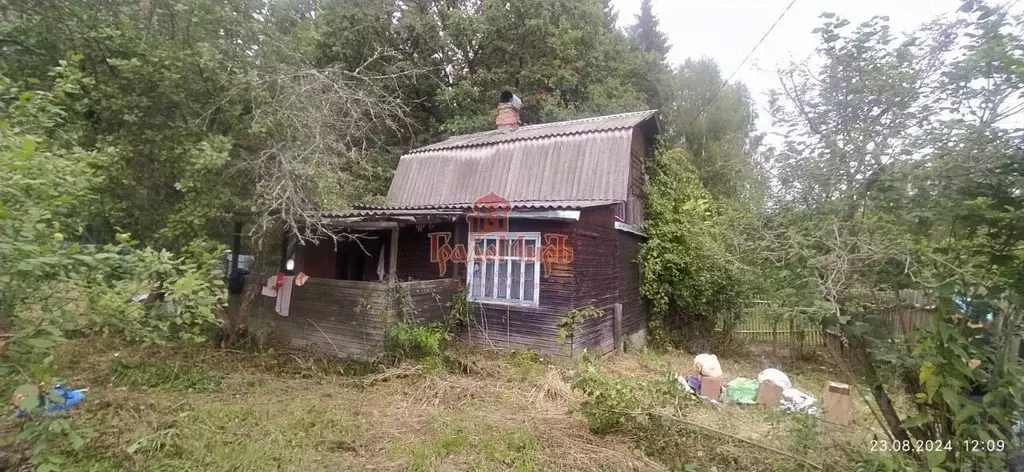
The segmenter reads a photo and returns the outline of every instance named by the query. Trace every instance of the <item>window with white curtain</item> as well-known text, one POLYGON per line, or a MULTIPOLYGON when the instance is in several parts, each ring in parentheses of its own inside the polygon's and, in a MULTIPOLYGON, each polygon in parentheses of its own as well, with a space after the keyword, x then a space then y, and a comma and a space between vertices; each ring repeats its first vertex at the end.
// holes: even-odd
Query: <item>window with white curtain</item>
POLYGON ((541 234, 537 232, 500 232, 494 233, 470 234, 467 278, 469 300, 529 306, 538 306, 540 273, 540 246, 541 234))

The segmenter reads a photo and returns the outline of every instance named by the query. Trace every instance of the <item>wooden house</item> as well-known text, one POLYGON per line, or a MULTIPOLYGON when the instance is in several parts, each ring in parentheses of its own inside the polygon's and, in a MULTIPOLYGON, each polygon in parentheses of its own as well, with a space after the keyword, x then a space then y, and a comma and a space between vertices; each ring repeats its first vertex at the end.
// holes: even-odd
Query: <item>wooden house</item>
POLYGON ((604 315, 580 323, 572 339, 573 349, 605 354, 615 348, 615 340, 641 346, 645 341, 647 316, 639 285, 638 251, 642 241, 644 161, 659 130, 655 110, 521 127, 518 98, 507 92, 502 94, 496 130, 458 136, 411 151, 400 158, 389 192, 390 205, 358 207, 351 211, 329 215, 340 230, 359 236, 354 241, 296 246, 294 271, 310 276, 308 283, 293 288, 287 318, 266 310, 258 316, 278 340, 296 346, 311 344, 344 355, 362 355, 382 343, 389 324, 401 317, 418 320, 441 320, 455 295, 468 297, 474 314, 463 337, 490 346, 564 354, 566 346, 558 344, 559 321, 568 311, 592 306, 604 315))

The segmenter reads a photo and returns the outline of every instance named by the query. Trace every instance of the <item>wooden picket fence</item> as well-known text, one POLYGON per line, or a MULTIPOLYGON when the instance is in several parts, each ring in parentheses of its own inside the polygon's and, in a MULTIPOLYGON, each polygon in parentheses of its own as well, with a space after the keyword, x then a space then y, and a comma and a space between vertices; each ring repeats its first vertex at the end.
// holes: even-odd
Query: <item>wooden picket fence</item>
POLYGON ((819 345, 823 343, 823 337, 821 327, 812 324, 791 316, 776 320, 771 320, 761 316, 747 318, 733 330, 733 335, 741 339, 764 342, 782 343, 787 344, 800 343, 814 345, 819 345))
MULTIPOLYGON (((774 347, 783 346, 802 349, 806 347, 829 345, 845 352, 841 341, 834 335, 824 332, 821 326, 806 319, 800 313, 809 309, 795 308, 777 317, 769 316, 767 302, 753 302, 748 305, 744 318, 732 331, 734 338, 751 341, 769 343, 774 347)), ((933 308, 923 302, 917 293, 906 294, 900 293, 903 305, 885 310, 886 323, 893 339, 903 339, 914 327, 926 327, 932 323, 933 308)))

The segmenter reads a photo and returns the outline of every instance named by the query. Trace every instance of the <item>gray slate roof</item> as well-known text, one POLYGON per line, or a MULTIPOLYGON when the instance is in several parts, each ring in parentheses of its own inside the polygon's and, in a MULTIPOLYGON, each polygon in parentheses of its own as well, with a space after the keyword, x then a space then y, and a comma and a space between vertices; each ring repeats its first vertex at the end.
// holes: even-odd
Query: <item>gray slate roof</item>
POLYGON ((627 193, 633 128, 649 120, 655 120, 655 110, 650 110, 569 121, 525 126, 513 132, 495 130, 453 137, 441 142, 415 149, 401 158, 389 191, 389 200, 394 207, 440 207, 471 203, 491 191, 513 202, 529 202, 536 207, 567 207, 563 204, 544 204, 544 202, 614 202, 627 200, 627 193))

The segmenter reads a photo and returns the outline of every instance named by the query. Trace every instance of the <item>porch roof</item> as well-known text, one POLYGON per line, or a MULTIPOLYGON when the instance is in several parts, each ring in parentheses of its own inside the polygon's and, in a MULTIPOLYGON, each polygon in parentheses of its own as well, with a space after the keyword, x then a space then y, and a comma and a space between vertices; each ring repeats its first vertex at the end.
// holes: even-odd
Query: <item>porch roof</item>
MULTIPOLYGON (((437 204, 397 206, 391 205, 360 205, 351 210, 339 212, 329 212, 322 215, 328 218, 335 218, 407 216, 418 217, 443 216, 459 216, 473 210, 473 203, 460 203, 458 204, 437 204)), ((534 200, 532 201, 513 201, 509 202, 512 211, 538 211, 578 209, 605 206, 620 203, 615 200, 554 200, 548 201, 534 200)))

